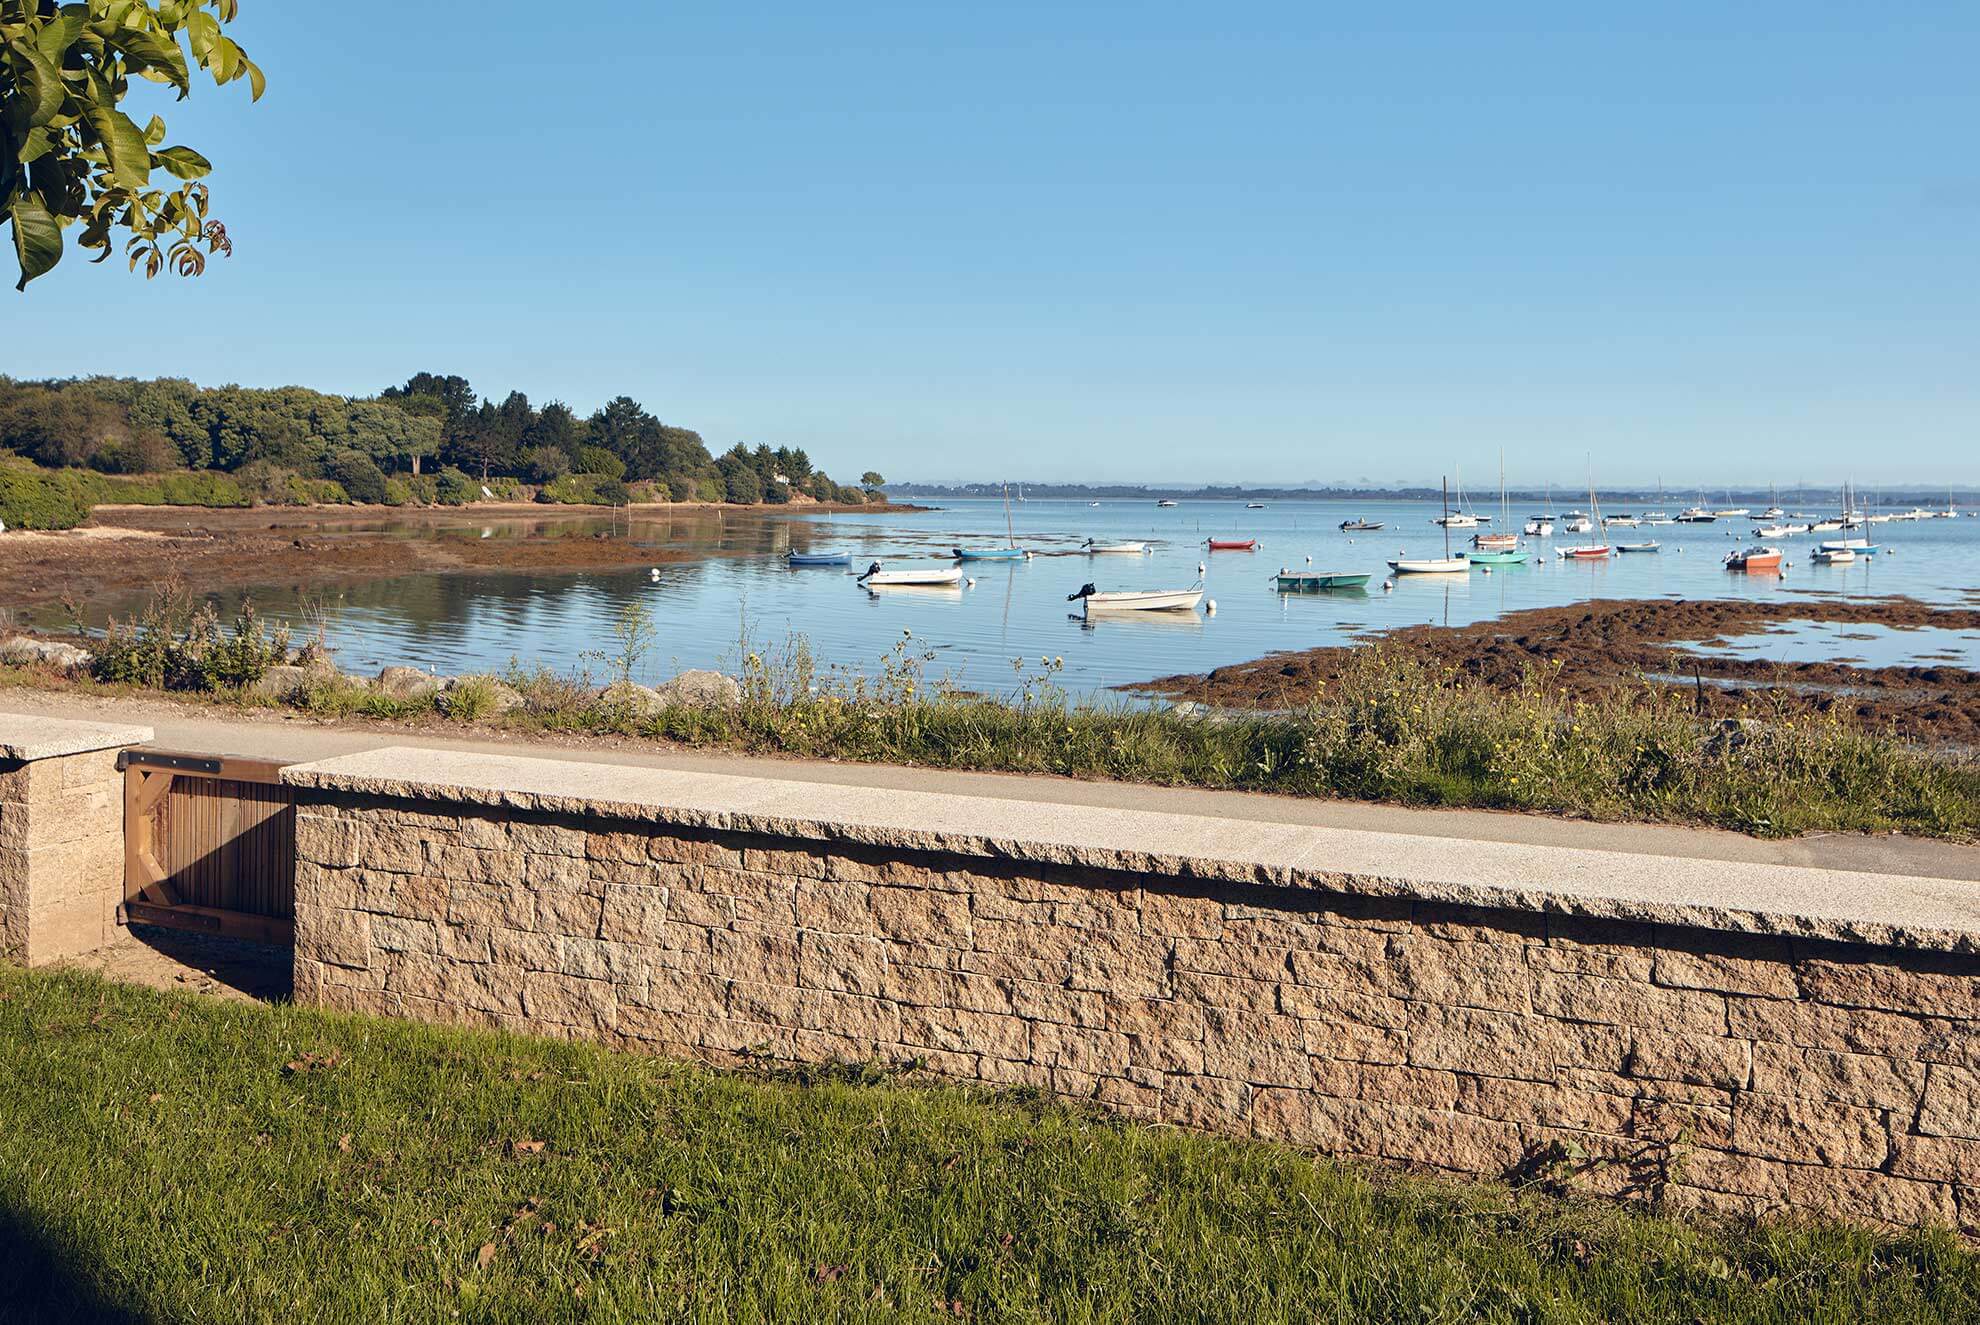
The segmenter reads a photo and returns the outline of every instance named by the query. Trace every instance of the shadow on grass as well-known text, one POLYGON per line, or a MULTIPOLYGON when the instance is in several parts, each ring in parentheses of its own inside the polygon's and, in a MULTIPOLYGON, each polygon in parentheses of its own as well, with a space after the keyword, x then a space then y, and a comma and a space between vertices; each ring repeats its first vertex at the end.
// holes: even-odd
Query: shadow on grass
POLYGON ((74 1250, 58 1245, 35 1218, 0 1196, 0 1323, 47 1325, 102 1323, 109 1325, 152 1325, 153 1316, 105 1298, 87 1267, 77 1264, 74 1250))

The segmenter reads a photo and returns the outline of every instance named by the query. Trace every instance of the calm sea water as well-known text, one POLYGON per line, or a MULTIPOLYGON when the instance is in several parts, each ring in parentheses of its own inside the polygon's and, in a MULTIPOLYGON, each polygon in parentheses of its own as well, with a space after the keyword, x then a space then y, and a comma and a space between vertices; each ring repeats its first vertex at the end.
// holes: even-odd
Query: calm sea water
MULTIPOLYGON (((1749 522, 1612 531, 1616 540, 1659 539, 1663 552, 1591 564, 1558 562, 1543 539, 1532 563, 1452 576, 1399 577, 1393 592, 1380 591, 1388 557, 1441 555, 1445 543, 1432 505, 1393 502, 1279 501, 1257 511, 1232 501, 1114 502, 1029 501, 1012 507, 1018 542, 1037 553, 1028 563, 969 563, 970 588, 863 590, 845 569, 786 569, 784 551, 850 551, 857 565, 945 564, 949 546, 1002 544, 1006 518, 998 502, 953 501, 934 511, 761 520, 660 518, 633 524, 632 539, 658 546, 697 546, 734 554, 665 565, 650 573, 422 575, 355 586, 323 595, 332 646, 347 671, 401 662, 449 673, 502 668, 511 658, 568 669, 609 643, 608 627, 629 600, 648 604, 661 635, 643 680, 659 680, 684 667, 734 668, 743 631, 763 645, 801 634, 820 662, 870 670, 907 633, 938 656, 930 669, 976 689, 1011 690, 1014 659, 1063 658, 1060 683, 1078 693, 1345 640, 1373 629, 1421 623, 1464 624, 1525 608, 1603 597, 1786 598, 1798 595, 1906 596, 1968 605, 1980 583, 1980 518, 1878 524, 1870 533, 1890 551, 1850 567, 1818 568, 1806 559, 1820 535, 1781 540, 1792 565, 1779 577, 1727 573, 1719 559, 1752 531, 1749 522), (1090 580, 1102 589, 1186 588, 1200 578, 1216 612, 1129 614, 1087 624, 1066 597, 1090 580), (1279 595, 1268 580, 1280 567, 1372 571, 1369 592, 1279 595), (1152 541, 1150 556, 1087 556, 1078 550, 1084 539, 1152 541), (1207 552, 1211 536, 1260 539, 1255 553, 1207 552), (1346 534, 1337 525, 1360 517, 1387 523, 1381 532, 1346 534)), ((1856 658, 1873 664, 1944 659, 1980 667, 1980 632, 1878 630, 1834 625, 1773 632, 1739 646, 1775 657, 1856 658)), ((508 537, 591 531, 568 522, 494 521, 446 536, 508 537)), ((269 586, 254 595, 265 611, 294 620, 300 608, 298 589, 269 586)), ((1454 551, 1471 531, 1451 531, 1454 551)), ((1528 510, 1513 509, 1514 532, 1528 510)))

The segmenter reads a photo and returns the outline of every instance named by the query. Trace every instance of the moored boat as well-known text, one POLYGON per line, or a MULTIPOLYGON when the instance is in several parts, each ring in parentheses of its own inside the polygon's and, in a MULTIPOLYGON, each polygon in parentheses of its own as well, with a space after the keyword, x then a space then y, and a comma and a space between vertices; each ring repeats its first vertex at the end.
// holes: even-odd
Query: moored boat
POLYGON ((1378 531, 1385 528, 1385 524, 1379 521, 1371 522, 1364 519, 1357 519, 1341 522, 1338 528, 1343 531, 1378 531))
POLYGON ((1251 551, 1256 549, 1257 539, 1250 539, 1240 540, 1211 538, 1207 540, 1207 547, 1213 551, 1251 551))
POLYGON ((1440 558, 1407 558, 1402 556, 1387 563, 1398 575, 1424 574, 1460 574, 1469 570, 1470 563, 1464 558, 1451 556, 1449 530, 1452 526, 1449 502, 1449 485, 1446 479, 1443 491, 1444 517, 1435 522, 1444 526, 1444 556, 1440 558))
POLYGON ((851 564, 851 553, 825 554, 811 554, 791 552, 786 555, 787 564, 791 567, 823 567, 834 566, 845 567, 851 564))
POLYGON ((946 587, 959 585, 962 579, 962 571, 957 567, 919 567, 897 570, 885 570, 879 562, 873 562, 869 569, 857 578, 857 582, 867 587, 893 587, 916 586, 946 587))
POLYGON ((1018 548, 965 548, 957 547, 952 549, 952 557, 959 561, 1003 561, 1028 560, 1032 555, 1029 550, 1018 548))
POLYGON ((1511 565, 1524 564, 1530 559, 1531 553, 1509 546, 1502 548, 1479 549, 1465 553, 1465 561, 1471 566, 1511 565))
POLYGON ((1083 612, 1090 617, 1094 612, 1128 611, 1193 611, 1202 601, 1204 591, 1200 583, 1187 589, 1101 592, 1089 582, 1078 592, 1068 596, 1068 601, 1081 601, 1083 612))
POLYGON ((1143 541, 1131 541, 1103 544, 1089 538, 1084 545, 1084 550, 1091 554, 1142 554, 1148 550, 1148 544, 1143 541))
POLYGON ((1273 577, 1277 590, 1281 593, 1365 588, 1372 573, 1338 571, 1298 572, 1283 569, 1273 577))
POLYGON ((1820 565, 1850 564, 1856 560, 1855 550, 1845 547, 1832 548, 1825 546, 1817 549, 1810 557, 1813 562, 1820 565))
POLYGON ((1724 557, 1724 565, 1728 570, 1753 572, 1778 571, 1781 567, 1784 553, 1777 547, 1766 545, 1755 545, 1742 550, 1730 552, 1724 557))
POLYGON ((1159 499, 1155 504, 1160 508, 1175 508, 1180 504, 1174 499, 1159 499))
POLYGON ((1660 552, 1661 545, 1656 539, 1632 543, 1619 543, 1615 545, 1615 552, 1623 554, 1637 554, 1656 553, 1660 552))

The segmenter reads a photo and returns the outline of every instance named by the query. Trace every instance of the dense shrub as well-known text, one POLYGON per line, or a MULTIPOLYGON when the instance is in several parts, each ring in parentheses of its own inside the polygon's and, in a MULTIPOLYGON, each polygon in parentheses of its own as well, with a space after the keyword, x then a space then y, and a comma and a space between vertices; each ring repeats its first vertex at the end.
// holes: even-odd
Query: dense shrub
POLYGON ((578 448, 575 468, 580 472, 601 475, 622 480, 627 474, 627 465, 622 459, 603 447, 595 446, 586 446, 578 448))
POLYGON ((292 475, 288 480, 285 504, 302 506, 347 504, 351 499, 342 484, 333 479, 315 479, 292 475))
POLYGON ((589 504, 620 505, 630 500, 630 490, 621 479, 599 474, 581 473, 565 475, 539 489, 536 498, 538 502, 550 504, 589 504))
POLYGON ((156 594, 140 616, 128 622, 112 621, 106 634, 93 648, 92 674, 100 681, 200 692, 249 685, 289 659, 289 635, 285 627, 268 630, 250 603, 244 602, 232 625, 224 631, 212 603, 195 604, 183 586, 174 584, 156 594))
POLYGON ((750 504, 762 501, 764 497, 763 483, 755 470, 747 467, 739 467, 730 471, 725 478, 724 499, 732 503, 750 504))
POLYGON ((439 504, 451 506, 467 505, 480 496, 480 486, 466 474, 456 467, 448 466, 437 476, 435 498, 439 504))
POLYGON ((0 461, 0 519, 9 528, 49 530, 72 528, 85 520, 93 503, 91 485, 86 476, 75 471, 42 469, 29 463, 14 461, 0 461))
POLYGON ((345 450, 332 454, 326 465, 326 476, 340 484, 353 502, 379 504, 388 501, 386 476, 371 457, 353 450, 345 450))
POLYGON ((553 446, 537 446, 523 453, 521 464, 523 476, 538 484, 547 484, 570 472, 572 468, 571 458, 563 449, 553 446))

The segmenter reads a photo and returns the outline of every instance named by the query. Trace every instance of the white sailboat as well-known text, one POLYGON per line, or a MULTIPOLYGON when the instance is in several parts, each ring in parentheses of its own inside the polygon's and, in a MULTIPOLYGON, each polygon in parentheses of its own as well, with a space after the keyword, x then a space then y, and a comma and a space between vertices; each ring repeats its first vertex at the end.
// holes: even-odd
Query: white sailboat
MULTIPOLYGON (((1469 571, 1470 563, 1464 557, 1452 557, 1450 550, 1449 531, 1453 524, 1449 506, 1449 484, 1447 479, 1444 485, 1444 518, 1435 522, 1444 526, 1444 558, 1411 559, 1400 557, 1387 563, 1397 574, 1461 574, 1469 571)), ((1457 527, 1476 527, 1475 518, 1469 526, 1457 527)))

